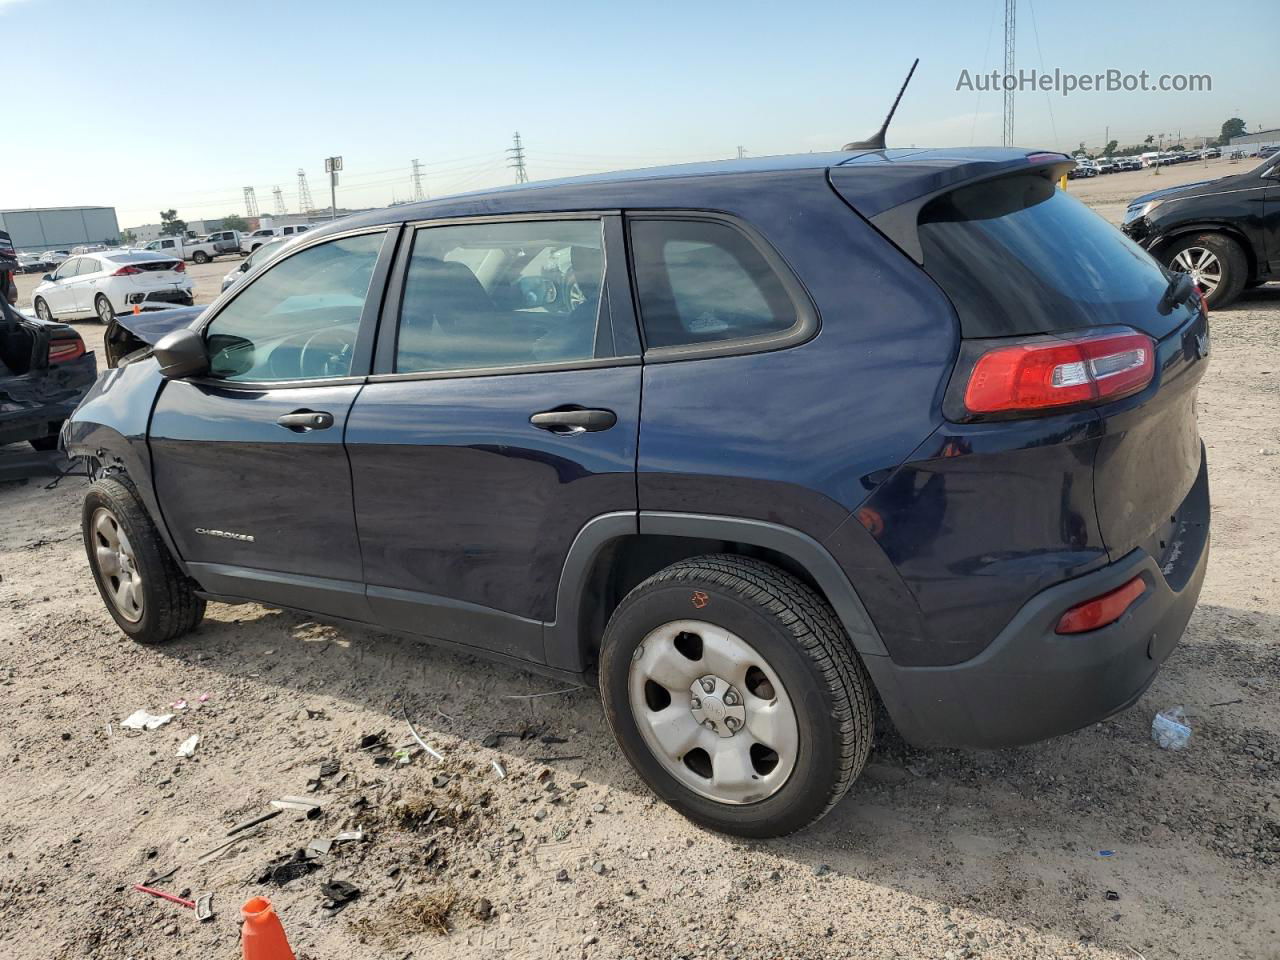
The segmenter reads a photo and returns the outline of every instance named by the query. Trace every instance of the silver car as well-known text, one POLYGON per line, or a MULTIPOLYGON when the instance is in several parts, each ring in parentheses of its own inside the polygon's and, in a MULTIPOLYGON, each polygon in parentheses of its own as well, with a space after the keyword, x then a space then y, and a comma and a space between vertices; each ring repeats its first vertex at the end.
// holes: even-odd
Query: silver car
POLYGON ((272 239, 256 248, 249 256, 244 259, 224 277, 221 287, 221 291, 225 291, 235 284, 249 272, 258 266, 275 258, 292 237, 279 237, 272 239))

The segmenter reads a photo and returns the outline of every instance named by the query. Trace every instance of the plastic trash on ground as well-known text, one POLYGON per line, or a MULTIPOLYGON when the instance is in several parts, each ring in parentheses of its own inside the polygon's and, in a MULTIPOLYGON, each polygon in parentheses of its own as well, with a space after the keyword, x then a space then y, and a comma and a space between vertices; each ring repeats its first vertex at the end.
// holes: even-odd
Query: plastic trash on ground
POLYGON ((173 714, 153 715, 144 710, 138 710, 120 723, 121 727, 128 729, 141 730, 153 730, 172 720, 173 714))
POLYGON ((1153 720, 1152 727, 1152 738, 1161 748, 1169 750, 1182 750, 1188 745, 1192 732, 1191 728, 1187 722, 1184 708, 1179 705, 1158 712, 1153 720))
POLYGON ((193 756, 200 741, 200 736, 194 733, 180 744, 176 752, 176 756, 189 758, 193 756))

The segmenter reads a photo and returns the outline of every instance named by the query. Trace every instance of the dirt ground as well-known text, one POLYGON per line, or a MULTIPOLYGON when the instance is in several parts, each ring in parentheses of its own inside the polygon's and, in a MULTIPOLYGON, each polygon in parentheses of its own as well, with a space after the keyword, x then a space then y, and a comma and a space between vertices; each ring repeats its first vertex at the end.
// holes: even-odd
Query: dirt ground
MULTIPOLYGON (((300 958, 593 957, 1179 958, 1280 957, 1280 573, 1280 285, 1271 284, 1212 316, 1213 360, 1199 397, 1213 485, 1213 556, 1200 605, 1179 648, 1140 703, 1117 717, 1044 744, 1003 752, 915 751, 882 728, 869 767, 842 803, 815 827, 784 840, 747 843, 697 829, 649 796, 611 742, 594 693, 405 640, 255 606, 213 606, 196 634, 154 650, 125 641, 106 614, 91 581, 77 527, 84 480, 0 487, 0 954, 9 959, 238 957, 238 905, 258 893, 273 900, 300 958), (315 820, 289 810, 211 856, 231 825, 269 810, 268 801, 288 794, 324 801, 315 820), (1149 737, 1154 712, 1185 704, 1195 734, 1184 752, 1162 752, 1149 737), (215 921, 199 924, 190 911, 130 889, 176 867, 155 885, 173 893, 214 893, 215 921), (272 863, 311 843, 360 828, 364 839, 335 842, 309 866, 272 863), (125 732, 119 723, 138 708, 176 716, 152 732, 125 732), (391 750, 411 742, 405 714, 444 761, 419 752, 400 765, 391 750), (347 879, 362 895, 342 908, 327 907, 322 885, 347 879), (190 760, 174 752, 192 733, 202 738, 190 760)), ((1071 184, 1109 215, 1130 196, 1175 181, 1144 172, 1071 184)), ((201 301, 210 299, 229 261, 193 268, 201 301)), ((93 342, 99 327, 77 324, 93 342)))

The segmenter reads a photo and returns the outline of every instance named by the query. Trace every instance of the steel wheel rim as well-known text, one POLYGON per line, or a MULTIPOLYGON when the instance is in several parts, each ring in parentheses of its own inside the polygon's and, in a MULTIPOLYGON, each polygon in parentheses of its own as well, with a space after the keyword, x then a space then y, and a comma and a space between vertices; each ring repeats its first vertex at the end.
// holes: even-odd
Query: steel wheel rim
POLYGON ((134 551, 125 531, 111 511, 100 506, 93 514, 90 525, 95 566, 107 594, 117 612, 129 622, 135 623, 141 620, 144 611, 143 580, 136 567, 134 551))
POLYGON ((1206 295, 1211 294, 1218 287, 1222 280, 1222 265, 1220 259, 1209 249, 1202 247, 1189 247, 1176 254, 1173 260, 1173 269, 1190 274, 1197 285, 1206 295))
POLYGON ((662 625, 649 632, 634 651, 628 677, 629 706, 643 741, 665 771, 694 793, 720 803, 738 805, 759 802, 781 790, 794 770, 800 745, 796 710, 775 670, 749 643, 725 628, 700 620, 677 620, 662 625))

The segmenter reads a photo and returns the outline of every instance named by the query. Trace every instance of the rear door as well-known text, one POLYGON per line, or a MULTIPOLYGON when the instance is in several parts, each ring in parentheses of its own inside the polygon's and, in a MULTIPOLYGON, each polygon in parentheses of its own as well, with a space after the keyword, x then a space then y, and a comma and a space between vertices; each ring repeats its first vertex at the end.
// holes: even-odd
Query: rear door
POLYGON ((485 648, 521 659, 543 661, 542 623, 556 619, 555 595, 561 568, 573 539, 585 523, 599 514, 636 511, 635 466, 641 371, 617 216, 569 215, 554 218, 420 225, 406 241, 381 325, 375 371, 353 408, 346 435, 369 601, 378 620, 389 627, 485 648))
POLYGON ((166 382, 158 399, 149 434, 158 498, 170 533, 197 580, 209 591, 366 621, 360 554, 352 508, 350 472, 342 440, 351 405, 369 369, 375 323, 396 232, 380 228, 330 238, 290 253, 249 282, 202 328, 212 361, 209 376, 166 382))
MULTIPOLYGON (((108 275, 104 262, 95 256, 83 256, 80 260, 76 278, 71 285, 75 304, 75 310, 79 313, 92 313, 95 308, 94 299, 96 295, 98 281, 108 275)), ((115 308, 121 309, 118 303, 115 308)))

